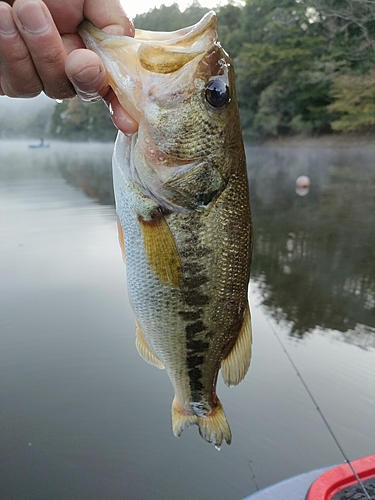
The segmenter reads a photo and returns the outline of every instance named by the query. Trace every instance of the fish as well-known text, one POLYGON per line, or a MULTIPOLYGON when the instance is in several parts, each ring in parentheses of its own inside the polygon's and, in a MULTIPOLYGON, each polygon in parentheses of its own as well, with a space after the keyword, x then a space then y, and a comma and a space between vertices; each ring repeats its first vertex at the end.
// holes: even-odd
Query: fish
POLYGON ((231 444, 232 434, 223 407, 216 392, 219 370, 227 386, 235 386, 245 377, 250 364, 252 344, 251 316, 248 300, 248 292, 253 236, 245 153, 236 96, 233 63, 218 41, 217 16, 212 10, 193 26, 170 32, 154 32, 135 29, 135 37, 108 35, 84 20, 80 27, 80 34, 86 46, 100 56, 108 74, 109 82, 122 106, 139 124, 138 132, 130 136, 118 132, 113 154, 113 179, 120 240, 125 262, 129 299, 135 315, 136 346, 140 355, 149 363, 167 372, 175 392, 172 407, 172 431, 178 437, 186 427, 197 424, 201 437, 218 448, 225 442, 231 444))

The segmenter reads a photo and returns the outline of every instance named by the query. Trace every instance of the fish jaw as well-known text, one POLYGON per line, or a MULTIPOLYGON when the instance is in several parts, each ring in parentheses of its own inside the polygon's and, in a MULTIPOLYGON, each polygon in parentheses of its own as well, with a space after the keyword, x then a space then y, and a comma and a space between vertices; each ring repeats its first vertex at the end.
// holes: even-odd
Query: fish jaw
POLYGON ((187 97, 185 92, 180 93, 175 89, 181 87, 176 81, 185 81, 185 87, 190 90, 194 75, 194 68, 197 64, 196 60, 212 46, 217 41, 217 21, 214 12, 209 12, 197 23, 193 26, 172 32, 155 32, 140 30, 135 30, 135 37, 110 35, 95 27, 88 21, 84 19, 79 28, 79 32, 86 46, 100 56, 106 68, 110 83, 121 104, 139 124, 142 120, 144 109, 150 105, 148 94, 153 90, 157 94, 162 86, 165 93, 169 94, 168 100, 176 106, 187 97), (169 78, 172 73, 176 73, 177 78, 169 78))
POLYGON ((216 15, 210 11, 197 23, 190 27, 170 33, 149 32, 136 30, 135 38, 109 35, 94 27, 86 20, 80 25, 80 33, 87 46, 99 54, 107 70, 110 83, 121 104, 140 125, 132 147, 131 172, 144 193, 154 198, 163 209, 184 212, 191 210, 203 210, 222 191, 228 180, 227 164, 212 156, 225 147, 228 123, 238 120, 235 101, 226 109, 218 112, 208 109, 204 97, 205 87, 212 78, 219 78, 223 85, 233 86, 233 71, 229 58, 218 42, 216 15), (216 140, 213 144, 207 136, 214 135, 216 140))

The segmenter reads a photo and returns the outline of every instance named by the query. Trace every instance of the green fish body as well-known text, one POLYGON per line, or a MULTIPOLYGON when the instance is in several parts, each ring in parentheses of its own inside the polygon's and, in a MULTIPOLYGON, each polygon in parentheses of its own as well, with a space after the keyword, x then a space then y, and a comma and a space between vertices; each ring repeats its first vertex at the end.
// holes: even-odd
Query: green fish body
POLYGON ((139 131, 130 138, 119 132, 113 158, 114 186, 120 238, 125 257, 129 295, 136 319, 136 344, 139 352, 146 361, 166 370, 175 390, 175 397, 172 406, 172 429, 177 437, 185 427, 196 423, 203 438, 219 447, 223 441, 231 443, 231 432, 216 392, 217 377, 220 369, 226 385, 236 385, 243 379, 249 367, 251 355, 251 325, 248 294, 252 239, 252 230, 245 156, 235 91, 232 62, 218 42, 216 15, 210 11, 194 26, 170 33, 159 33, 136 30, 135 38, 112 36, 96 29, 86 21, 81 26, 81 34, 87 46, 99 54, 108 72, 111 85, 123 106, 139 122, 139 131))

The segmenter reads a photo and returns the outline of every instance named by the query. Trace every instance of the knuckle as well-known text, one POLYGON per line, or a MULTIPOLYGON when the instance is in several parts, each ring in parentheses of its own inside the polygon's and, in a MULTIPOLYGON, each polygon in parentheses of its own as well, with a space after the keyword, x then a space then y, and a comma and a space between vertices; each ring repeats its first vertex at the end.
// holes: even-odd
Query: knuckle
POLYGON ((11 55, 11 56, 8 61, 4 62, 4 66, 13 66, 11 67, 18 68, 29 67, 32 65, 32 61, 30 55, 28 51, 17 51, 15 50, 11 55))

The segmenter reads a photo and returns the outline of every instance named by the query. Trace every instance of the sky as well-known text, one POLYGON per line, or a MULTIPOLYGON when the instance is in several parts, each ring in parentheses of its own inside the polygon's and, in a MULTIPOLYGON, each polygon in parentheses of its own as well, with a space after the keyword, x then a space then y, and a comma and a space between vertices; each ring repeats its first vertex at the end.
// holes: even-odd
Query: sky
MULTIPOLYGON (((122 5, 124 6, 125 10, 132 19, 136 14, 140 14, 148 12, 151 8, 158 7, 163 4, 168 6, 172 4, 176 1, 174 0, 121 0, 122 5)), ((225 1, 213 0, 199 0, 200 4, 205 7, 212 8, 219 4, 226 3, 225 1)), ((175 2, 178 4, 181 11, 185 10, 187 6, 194 2, 191 0, 179 0, 175 2)))

